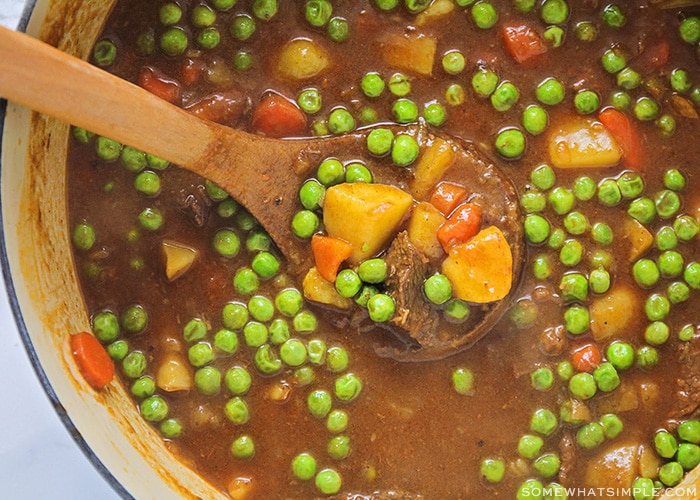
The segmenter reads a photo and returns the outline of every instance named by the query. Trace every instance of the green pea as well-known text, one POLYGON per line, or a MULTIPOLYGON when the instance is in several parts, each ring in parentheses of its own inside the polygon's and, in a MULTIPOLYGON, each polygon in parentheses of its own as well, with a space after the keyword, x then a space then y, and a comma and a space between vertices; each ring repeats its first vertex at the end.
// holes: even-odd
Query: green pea
POLYGON ((575 305, 568 308, 567 309, 564 314, 564 321, 566 330, 570 333, 576 335, 581 334, 588 330, 590 319, 588 309, 579 305, 575 305))
POLYGON ((349 359, 347 351, 343 348, 339 346, 333 346, 328 348, 326 354, 326 365, 330 371, 335 372, 342 372, 347 368, 349 363, 349 359))
POLYGON ((548 24, 562 24, 568 19, 569 13, 569 6, 565 0, 545 0, 541 8, 541 16, 543 21, 548 24))
POLYGON ((395 101, 392 107, 392 114, 396 122, 404 124, 416 121, 418 117, 418 109, 416 104, 409 99, 401 98, 395 101))
POLYGON ((388 82, 389 92, 398 97, 404 97, 408 95, 411 91, 411 80, 409 76, 405 74, 401 73, 393 73, 389 78, 388 82))
POLYGON ((223 328, 216 332, 214 339, 214 345, 215 349, 219 351, 228 354, 233 354, 237 350, 238 344, 238 339, 237 335, 234 331, 223 328))
POLYGON ((677 169, 668 169, 664 174, 663 180, 666 187, 674 191, 680 191, 684 189, 686 185, 686 180, 684 174, 677 169))
POLYGON ((605 414, 600 417, 600 424, 602 425, 604 433, 606 438, 611 439, 616 437, 622 432, 623 428, 623 423, 617 415, 613 414, 605 414))
POLYGON ((625 54, 618 46, 614 46, 614 47, 605 51, 601 58, 601 63, 606 72, 613 74, 617 73, 624 69, 627 64, 627 58, 625 54))
POLYGON ((355 129, 356 125, 355 120, 351 113, 346 109, 342 107, 339 107, 332 110, 328 118, 328 125, 330 132, 337 135, 349 132, 355 129))
POLYGON ((561 380, 568 381, 574 374, 574 369, 573 365, 570 361, 566 360, 567 361, 562 361, 558 363, 557 368, 557 374, 561 380))
POLYGON ((179 437, 183 431, 181 423, 177 419, 173 418, 169 418, 162 421, 159 427, 160 431, 166 439, 173 439, 179 437))
POLYGON ((342 486, 342 479, 339 473, 333 469, 327 468, 318 472, 315 478, 315 484, 318 490, 325 495, 332 495, 338 493, 342 486))
POLYGON ((358 396, 362 389, 362 383, 358 376, 352 373, 347 373, 338 377, 335 381, 335 395, 337 399, 347 402, 353 400, 358 396))
POLYGON ((307 400, 307 407, 312 415, 317 418, 325 418, 331 409, 332 403, 331 395, 326 390, 318 389, 309 393, 307 400))
POLYGON ((544 242, 549 236, 551 228, 549 222, 543 216, 536 214, 529 214, 525 217, 524 224, 524 229, 527 240, 534 244, 538 244, 544 242))
POLYGON ((606 392, 610 392, 617 388, 620 383, 620 379, 616 369, 610 362, 603 362, 593 371, 593 376, 599 390, 606 392))
POLYGON ((680 209, 681 203, 679 195, 674 191, 667 189, 660 191, 655 197, 654 200, 657 214, 663 218, 669 218, 675 215, 678 211, 680 209))
POLYGON ((537 99, 543 104, 552 106, 560 103, 564 99, 565 91, 563 86, 559 81, 552 77, 548 77, 539 84, 538 85, 535 92, 537 99))
POLYGON ((234 200, 230 198, 223 200, 217 204, 217 213, 220 217, 225 218, 229 218, 234 216, 237 212, 239 208, 238 203, 234 200))
POLYGON ((545 191, 553 187, 556 182, 556 176, 552 167, 546 164, 542 164, 533 169, 530 175, 531 182, 540 190, 545 191))
POLYGON ((572 376, 568 383, 569 390, 572 395, 582 400, 587 400, 593 397, 597 393, 598 387, 594 375, 586 372, 579 372, 572 376))
POLYGON ((526 142, 524 134, 518 128, 508 128, 499 132, 495 140, 495 148, 498 153, 505 158, 510 159, 517 159, 525 153, 526 142))
POLYGON ((194 382, 195 386, 200 393, 206 396, 212 396, 219 392, 221 384, 221 374, 219 370, 212 366, 205 366, 196 370, 194 377, 194 382))
POLYGON ((224 406, 224 413, 228 420, 237 425, 242 425, 248 422, 250 418, 250 412, 247 404, 243 398, 237 396, 228 400, 224 406))
POLYGON ((522 208, 528 213, 540 212, 545 209, 546 205, 546 198, 542 192, 536 191, 527 191, 522 195, 520 200, 522 208))
POLYGON ((300 480, 307 481, 311 479, 316 475, 317 461, 310 453, 301 453, 296 455, 292 461, 292 470, 294 475, 300 480))
POLYGON ((536 0, 513 0, 513 4, 516 10, 522 13, 527 13, 533 10, 536 4, 536 0))
POLYGON ((469 317, 471 309, 469 305, 464 301, 460 299, 455 298, 450 300, 445 304, 444 311, 447 317, 451 320, 455 322, 465 321, 469 317))
POLYGON ((593 241, 601 245, 610 245, 613 241, 613 235, 612 228, 608 224, 600 222, 596 222, 593 226, 591 230, 591 236, 593 241))
POLYGON ((280 356, 282 360, 286 365, 294 367, 302 365, 307 360, 307 352, 306 347, 299 339, 289 339, 280 346, 280 356))
POLYGON ((631 96, 625 91, 616 91, 612 93, 610 98, 610 102, 614 108, 620 110, 624 110, 628 109, 631 104, 631 96))
POLYGON ((145 309, 140 305, 131 305, 121 314, 120 322, 123 328, 129 333, 138 333, 144 330, 148 322, 148 315, 145 309))
POLYGON ((641 197, 632 201, 629 206, 627 211, 629 215, 642 224, 649 224, 656 218, 656 207, 654 201, 646 197, 641 197))
POLYGON ((673 250, 668 250, 661 253, 658 258, 658 265, 661 275, 665 277, 676 277, 682 274, 684 267, 684 260, 682 255, 680 252, 673 250))
POLYGON ((632 485, 633 492, 633 496, 634 500, 653 500, 656 495, 656 487, 653 480, 650 478, 637 477, 634 481, 632 485))
POLYGON ((445 109, 443 105, 436 101, 432 101, 427 103, 426 102, 423 112, 423 117, 428 124, 437 127, 443 125, 447 117, 445 109))
POLYGON ((460 105, 464 103, 465 96, 465 92, 463 87, 458 83, 451 83, 447 88, 445 92, 445 98, 447 103, 452 106, 456 106, 460 105))
MULTIPOLYGON (((629 67, 626 67, 619 71, 616 76, 616 80, 617 86, 625 90, 630 90, 635 89, 641 85, 641 77, 639 73, 635 70, 629 67)), ((637 105, 635 103, 635 110, 637 109, 637 105)))
POLYGON ((397 166, 404 167, 411 165, 418 157, 420 150, 418 143, 415 138, 407 134, 398 134, 394 139, 391 150, 391 156, 392 160, 397 166))
POLYGON ((596 422, 590 422, 580 427, 576 434, 576 443, 583 448, 588 450, 596 448, 602 444, 605 438, 605 434, 603 426, 596 422))
POLYGON ((256 32, 256 23, 254 18, 247 14, 237 14, 233 19, 230 28, 230 32, 237 40, 244 41, 250 38, 256 32))
POLYGON ((385 88, 385 82, 379 74, 375 72, 371 72, 364 75, 361 81, 360 85, 363 92, 366 96, 372 98, 379 97, 383 92, 385 88))
POLYGON ((82 144, 87 144, 95 135, 94 133, 87 130, 81 127, 73 126, 71 129, 73 137, 82 144))
POLYGON ((605 206, 616 206, 622 199, 622 195, 619 187, 616 181, 612 179, 604 179, 599 184, 597 194, 599 202, 605 206))
POLYGON ((335 16, 328 21, 327 28, 328 37, 333 41, 337 43, 342 43, 349 39, 350 35, 350 25, 347 19, 343 17, 335 16))
POLYGON ((314 314, 310 311, 302 310, 294 316, 292 321, 293 325, 295 331, 301 334, 307 334, 312 332, 316 330, 317 326, 317 320, 314 314))
POLYGON ((576 93, 574 100, 574 104, 577 111, 581 114, 590 114, 598 110, 600 106, 600 98, 596 92, 589 90, 583 90, 576 93))
POLYGON ((317 214, 309 210, 300 210, 293 216, 292 223, 292 229, 295 235, 301 238, 308 239, 316 232, 320 224, 320 220, 317 214))
POLYGON ((654 286, 658 281, 660 277, 660 271, 656 263, 652 259, 644 258, 634 262, 632 270, 635 281, 638 285, 646 288, 654 286))
POLYGON ((690 443, 681 443, 678 448, 677 456, 677 460, 684 470, 688 470, 692 469, 700 463, 700 446, 690 443))
POLYGON ((486 458, 480 462, 480 472, 481 476, 486 482, 494 484, 502 481, 505 476, 506 465, 502 459, 496 458, 486 458))
POLYGON ((532 415, 530 421, 530 429, 533 431, 543 435, 548 436, 554 432, 558 426, 557 418, 551 410, 544 408, 538 408, 532 415))
POLYGON ((554 375, 551 369, 547 367, 539 367, 530 374, 531 384, 533 388, 539 391, 545 391, 550 389, 554 381, 554 375))
POLYGON ((335 282, 335 287, 339 294, 344 297, 353 297, 359 292, 362 285, 362 281, 357 273, 351 269, 342 269, 337 275, 335 282))
POLYGON ((214 250, 220 255, 227 258, 231 258, 236 256, 240 249, 240 239, 237 233, 231 229, 220 229, 215 235, 212 242, 214 250))
POLYGON ((95 149, 98 156, 101 159, 108 162, 116 160, 120 157, 122 146, 119 142, 113 140, 99 135, 95 141, 95 149))
POLYGON ((326 422, 326 428, 331 432, 335 434, 336 433, 344 432, 347 428, 348 422, 348 415, 346 411, 338 409, 331 411, 328 415, 326 422))
POLYGON ((232 330, 240 330, 247 323, 249 316, 246 305, 238 302, 233 302, 231 303, 227 303, 222 310, 222 321, 225 328, 232 330))
POLYGON ((255 452, 255 445, 253 440, 250 436, 246 435, 242 435, 235 439, 232 443, 230 449, 232 454, 235 458, 242 459, 250 459, 254 456, 255 452))
POLYGON ((106 349, 110 357, 111 358, 116 361, 120 361, 125 358, 129 351, 129 346, 127 340, 119 339, 107 345, 106 349))
POLYGON ((562 298, 566 301, 577 301, 586 302, 588 295, 588 280, 581 273, 570 273, 562 276, 559 286, 562 298))
POLYGON ((458 50, 450 50, 443 55, 442 60, 442 66, 445 72, 451 75, 455 75, 460 73, 464 70, 465 66, 465 59, 463 54, 458 50))
POLYGON ((272 347, 268 344, 262 344, 256 351, 254 357, 254 362, 257 369, 262 373, 266 375, 271 375, 281 370, 282 366, 282 361, 277 356, 272 347))
POLYGON ((542 494, 544 486, 539 480, 535 479, 527 479, 519 486, 516 492, 516 500, 535 499, 539 500, 543 498, 542 494))
POLYGON ((636 357, 638 366, 643 369, 647 370, 652 368, 658 364, 659 359, 659 355, 658 350, 653 347, 654 346, 643 346, 638 349, 636 357))
POLYGON ((690 288, 684 282, 678 281, 670 284, 667 289, 667 293, 669 301, 673 304, 678 304, 682 303, 686 301, 690 298, 690 288))
POLYGON ((243 328, 243 333, 246 345, 250 347, 260 347, 268 341, 269 334, 269 330, 264 324, 257 321, 249 321, 243 328))
POLYGON ((504 81, 498 84, 498 85, 490 97, 491 104, 496 111, 503 112, 507 111, 513 107, 519 100, 520 94, 516 86, 511 81, 504 81))
POLYGON ((208 328, 203 320, 199 318, 192 318, 183 328, 183 337, 186 342, 194 342, 205 338, 208 332, 208 328))
POLYGON ((331 17, 333 7, 329 0, 307 0, 305 6, 305 18, 310 25, 316 27, 321 27, 325 26, 331 17))
POLYGON ((251 375, 249 373, 244 367, 238 366, 230 367, 225 373, 224 380, 225 385, 231 394, 236 395, 241 395, 246 393, 250 388, 252 381, 251 375))
POLYGON ((140 351, 132 351, 123 358, 122 363, 122 370, 125 376, 134 379, 141 377, 145 372, 147 364, 146 356, 140 351))
POLYGON ((559 255, 560 262, 566 266, 571 267, 578 265, 582 258, 583 254, 583 246, 578 240, 570 239, 565 241, 560 250, 559 255))
POLYGON ((546 280, 551 276, 552 272, 552 264, 549 255, 543 254, 539 254, 534 258, 533 263, 533 275, 539 280, 546 280))
POLYGON ((474 392, 474 374, 469 368, 459 367, 452 372, 451 379, 453 389, 459 394, 464 395, 472 395, 474 392))
POLYGON ((559 26, 548 26, 544 31, 542 35, 544 40, 547 44, 553 48, 557 48, 561 46, 564 40, 565 34, 564 30, 559 26))
POLYGON ((370 152, 371 153, 377 156, 383 156, 389 153, 391 150, 394 139, 394 134, 390 129, 382 128, 377 128, 370 132, 367 137, 367 147, 370 152))
POLYGON ((267 21, 276 15, 278 10, 278 4, 277 0, 253 0, 252 7, 252 11, 255 17, 262 20, 267 21))
POLYGON ((605 6, 601 12, 601 18, 604 23, 608 26, 612 28, 620 28, 625 25, 626 21, 626 17, 619 6, 615 4, 610 4, 605 6))
POLYGON ((569 212, 573 207, 575 203, 575 197, 572 190, 560 186, 553 189, 548 196, 549 203, 554 212, 559 215, 563 215, 569 212))
POLYGON ((610 363, 618 370, 625 370, 631 368, 634 363, 634 355, 635 357, 634 348, 629 343, 621 341, 615 341, 606 349, 606 356, 610 363))
MULTIPOLYGON (((370 106, 362 106, 359 111, 359 115, 361 124, 365 125, 377 123, 379 120, 378 113, 376 109, 370 106)), ((320 133, 316 135, 325 135, 320 133)))
POLYGON ((498 13, 495 7, 489 2, 480 0, 473 5, 471 10, 472 18, 477 26, 482 29, 487 29, 492 27, 498 22, 498 13))
POLYGON ((325 195, 325 187, 315 179, 309 179, 303 183, 299 191, 299 196, 302 206, 308 210, 316 210, 320 208, 323 202, 325 195))
POLYGON ((700 444, 700 421, 696 420, 686 420, 681 422, 678 426, 677 431, 678 437, 683 441, 695 444, 700 444))
POLYGON ((120 331, 119 322, 115 314, 108 310, 102 310, 91 318, 92 327, 92 331, 96 338, 102 343, 107 343, 112 342, 118 338, 120 331))
POLYGON ((134 180, 134 186, 136 190, 145 195, 151 197, 155 196, 160 192, 161 184, 159 176, 154 172, 147 170, 139 173, 134 180))
POLYGON ((253 319, 262 322, 266 322, 270 320, 274 314, 275 307, 271 300, 266 297, 259 295, 255 295, 248 300, 248 311, 253 319))
POLYGON ((675 119, 671 114, 666 113, 661 115, 655 122, 662 136, 668 137, 672 136, 676 128, 676 124, 675 119))
POLYGON ((326 345, 324 341, 320 339, 311 339, 307 344, 307 349, 308 357, 310 362, 316 365, 321 365, 325 364, 326 360, 327 353, 327 349, 326 345))
POLYGON ((221 38, 220 32, 215 27, 209 27, 204 29, 198 33, 195 39, 199 46, 205 49, 211 50, 215 48, 219 45, 221 38))
POLYGON ((317 113, 321 108, 322 104, 322 100, 320 92, 315 88, 310 88, 302 91, 297 98, 297 102, 302 110, 307 113, 312 114, 317 113))
POLYGON ((545 109, 538 105, 531 105, 526 107, 522 115, 522 123, 525 130, 532 135, 538 135, 545 131, 548 124, 548 115, 545 109))
POLYGON ((551 233, 547 241, 547 246, 552 249, 561 249, 565 242, 567 237, 566 232, 561 228, 556 228, 551 231, 551 233))
POLYGON ((641 96, 636 102, 634 106, 634 111, 635 117, 641 121, 647 121, 656 119, 658 117, 660 110, 659 104, 651 98, 646 96, 641 96))
POLYGON ((184 30, 178 27, 172 27, 164 31, 160 38, 159 45, 161 50, 168 56, 177 56, 183 54, 187 48, 189 42, 187 35, 184 30))
POLYGON ((491 96, 497 87, 500 79, 496 73, 486 66, 480 65, 477 69, 472 77, 471 83, 473 89, 478 96, 484 98, 491 96))
MULTIPOLYGON (((234 53, 233 58, 233 66, 237 71, 242 72, 249 70, 253 66, 254 60, 253 55, 249 52, 245 50, 239 50, 234 53)), ((321 134, 326 136, 327 133, 321 134)))
POLYGON ((290 329, 288 323, 285 319, 281 318, 275 318, 270 324, 268 328, 269 336, 269 341, 273 343, 278 345, 283 343, 290 338, 290 329))
POLYGON ((654 236, 655 245, 658 250, 664 251, 671 250, 677 247, 678 243, 678 238, 673 228, 669 226, 663 226, 658 230, 654 236))
POLYGON ((671 458, 677 453, 678 445, 676 438, 668 431, 663 430, 658 432, 654 436, 654 447, 657 453, 663 458, 671 458))
POLYGON ((697 235, 700 229, 698 222, 695 218, 689 215, 680 215, 674 220, 673 229, 678 238, 683 241, 689 241, 697 235))
POLYGON ((564 219, 564 226, 568 233, 574 235, 579 235, 583 234, 588 230, 589 226, 588 220, 584 214, 580 212, 575 211, 567 213, 564 219))
POLYGON ((679 25, 678 30, 680 36, 683 41, 690 44, 696 44, 700 39, 700 18, 695 16, 689 16, 682 20, 679 25))
POLYGON ((517 449, 520 456, 525 459, 531 460, 539 456, 544 445, 544 441, 540 436, 531 434, 525 434, 519 439, 517 449))
POLYGON ((618 187, 623 198, 628 199, 632 199, 641 195, 644 190, 644 182, 641 176, 634 172, 625 172, 616 180, 618 187))
POLYGON ((541 476, 545 478, 552 478, 558 474, 561 464, 559 457, 554 453, 547 453, 540 456, 535 459, 532 464, 534 470, 541 476))
POLYGON ((169 411, 168 403, 161 397, 156 395, 144 399, 139 406, 141 416, 146 420, 150 422, 159 422, 165 419, 169 411))
POLYGON ((303 304, 303 297, 300 291, 295 288, 287 288, 278 293, 275 298, 275 305, 282 314, 288 317, 292 317, 302 310, 303 304))
POLYGON ((670 330, 667 324, 661 321, 654 321, 646 327, 644 334, 644 338, 647 343, 651 345, 658 346, 664 344, 670 336, 670 330))
POLYGON ((165 26, 173 25, 177 23, 181 20, 183 12, 181 8, 175 2, 169 2, 162 5, 159 10, 159 19, 161 23, 165 26))
POLYGON ((524 298, 517 301, 515 305, 509 310, 509 318, 518 329, 526 329, 531 327, 534 325, 538 315, 538 307, 532 299, 528 298, 524 298))

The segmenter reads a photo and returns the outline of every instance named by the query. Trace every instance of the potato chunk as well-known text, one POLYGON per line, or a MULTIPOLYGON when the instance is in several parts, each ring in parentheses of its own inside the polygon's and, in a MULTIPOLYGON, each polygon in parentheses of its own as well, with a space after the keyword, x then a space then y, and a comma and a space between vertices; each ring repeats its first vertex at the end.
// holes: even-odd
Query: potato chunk
POLYGON ((622 332, 628 328, 634 319, 643 316, 643 312, 637 296, 633 290, 625 286, 619 286, 603 296, 594 300, 589 308, 591 321, 590 327, 593 336, 596 340, 600 341, 608 339, 619 338, 622 332))
POLYGON ((195 261, 198 255, 198 251, 192 247, 170 240, 166 240, 162 242, 162 248, 165 258, 165 271, 167 278, 171 281, 179 277, 189 270, 195 261))
POLYGON ((187 362, 179 352, 168 352, 164 357, 160 364, 156 373, 156 384, 162 390, 167 392, 184 391, 190 390, 193 385, 193 377, 187 362))
POLYGON ((421 202, 416 206, 411 215, 408 226, 408 235, 410 242, 423 253, 430 258, 439 258, 445 254, 437 236, 439 228, 443 225, 446 220, 445 216, 436 208, 431 203, 425 202, 421 202))
POLYGON ((381 56, 385 64, 404 70, 419 74, 425 76, 431 76, 433 68, 437 43, 434 38, 422 34, 410 33, 405 34, 390 34, 384 37, 381 42, 380 49, 381 56))
POLYGON ((304 296, 309 300, 323 304, 330 305, 342 309, 349 309, 353 303, 351 299, 341 296, 337 291, 333 283, 323 278, 316 267, 312 267, 305 276, 302 285, 304 296))
POLYGON ((455 160, 455 150, 452 144, 440 138, 435 138, 432 143, 422 155, 418 163, 415 168, 415 177, 411 186, 411 191, 414 197, 420 201, 424 201, 443 177, 446 171, 451 167, 455 160))
POLYGON ((654 237, 650 231, 635 219, 629 218, 625 218, 623 225, 623 239, 627 241, 629 245, 629 262, 634 262, 644 255, 651 247, 654 241, 654 237))
POLYGON ((617 445, 607 448, 590 461, 586 469, 586 485, 591 487, 602 488, 608 488, 612 491, 618 491, 622 489, 630 489, 634 480, 638 473, 638 444, 628 444, 624 445, 617 445))
POLYGON ((553 128, 549 138, 549 152, 552 163, 555 167, 562 168, 611 167, 618 164, 622 156, 622 150, 609 132, 602 123, 594 120, 576 117, 560 124, 553 128))
POLYGON ((413 202, 411 195, 393 186, 360 182, 362 183, 343 183, 330 187, 325 194, 323 213, 324 226, 329 236, 339 238, 351 243, 353 247, 349 262, 356 264, 379 253, 396 232, 405 215, 411 207, 413 202))
POLYGON ((451 248, 448 257, 443 261, 442 271, 452 284, 455 296, 465 301, 477 303, 488 303, 502 299, 510 292, 512 285, 513 259, 511 249, 502 231, 493 225, 482 230, 470 240, 464 243, 455 245, 451 248))
POLYGON ((280 49, 274 70, 275 69, 276 76, 284 80, 304 80, 315 76, 319 74, 329 67, 330 63, 330 59, 325 49, 316 42, 305 38, 299 38, 290 41, 280 49))

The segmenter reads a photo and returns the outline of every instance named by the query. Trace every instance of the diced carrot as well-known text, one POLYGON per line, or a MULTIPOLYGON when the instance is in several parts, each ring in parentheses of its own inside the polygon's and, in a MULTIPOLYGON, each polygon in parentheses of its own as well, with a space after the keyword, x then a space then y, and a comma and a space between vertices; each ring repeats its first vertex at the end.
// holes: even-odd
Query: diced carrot
POLYGON ((521 25, 505 25, 502 29, 502 36, 505 42, 506 47, 511 55, 518 63, 522 63, 532 58, 545 53, 547 50, 547 46, 537 32, 529 26, 523 24, 521 25))
POLYGON ((159 71, 151 67, 145 66, 140 70, 138 81, 139 85, 153 94, 173 104, 178 104, 181 99, 180 84, 176 81, 168 77, 159 71))
POLYGON ((439 228, 437 234, 438 240, 445 251, 449 252, 450 248, 455 245, 463 243, 469 240, 479 232, 481 223, 481 207, 473 203, 463 203, 454 209, 447 221, 439 228))
POLYGON ((596 344, 587 344, 575 350, 572 354, 572 363, 575 369, 580 372, 586 372, 591 373, 601 364, 602 360, 600 351, 596 344))
POLYGON ((115 372, 114 363, 105 349, 99 341, 92 334, 85 332, 81 332, 71 336, 70 343, 72 353, 80 371, 87 382, 94 388, 98 390, 110 383, 114 376, 115 372))
POLYGON ((192 86, 199 82, 205 69, 204 63, 198 59, 186 58, 182 63, 180 67, 180 77, 183 84, 188 87, 192 86))
POLYGON ((602 110, 599 114, 599 119, 614 137, 623 152, 622 160, 625 166, 633 170, 640 170, 642 167, 643 153, 643 144, 639 132, 634 125, 624 113, 614 108, 609 107, 602 110))
POLYGON ((262 99, 253 112, 252 121, 252 125, 255 130, 264 134, 270 137, 291 137, 303 135, 307 125, 306 115, 295 103, 278 93, 270 92, 262 99))
POLYGON ((345 240, 334 237, 317 234, 312 236, 311 246, 317 270, 322 277, 330 282, 334 282, 342 262, 349 258, 352 253, 353 245, 345 240))
POLYGON ((430 203, 444 215, 448 217, 458 205, 465 200, 468 192, 466 188, 462 185, 445 181, 440 183, 435 189, 430 199, 430 203))

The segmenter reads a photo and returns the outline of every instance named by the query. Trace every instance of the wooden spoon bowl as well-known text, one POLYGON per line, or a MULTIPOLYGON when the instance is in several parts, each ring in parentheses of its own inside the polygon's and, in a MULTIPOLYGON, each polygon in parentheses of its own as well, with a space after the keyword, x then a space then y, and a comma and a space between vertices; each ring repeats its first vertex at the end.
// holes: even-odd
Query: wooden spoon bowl
MULTIPOLYGON (((308 241, 299 238, 291 231, 291 219, 300 206, 298 199, 298 189, 324 157, 367 158, 366 138, 372 127, 341 136, 280 140, 252 134, 200 119, 179 108, 164 101, 143 89, 23 34, 0 28, 0 51, 4 67, 0 74, 0 95, 27 107, 160 157, 209 179, 227 192, 250 212, 268 233, 287 260, 287 271, 300 282, 313 263, 308 241)), ((449 177, 470 188, 480 200, 485 221, 500 228, 509 242, 513 258, 513 284, 517 283, 522 267, 524 246, 517 194, 511 182, 496 165, 473 145, 453 138, 443 138, 454 145, 456 161, 449 171, 449 177)), ((394 342, 374 348, 380 355, 407 360, 433 359, 449 355, 471 345, 487 333, 508 307, 508 298, 476 308, 459 334, 443 332, 438 321, 430 323, 420 335, 406 336, 403 328, 395 324, 385 325, 396 334, 394 342)), ((410 191, 413 169, 397 167, 387 158, 373 158, 369 166, 376 181, 410 191)), ((422 126, 382 125, 398 132, 412 134, 422 146, 428 146, 435 138, 422 126)), ((362 328, 362 317, 351 320, 362 328)))

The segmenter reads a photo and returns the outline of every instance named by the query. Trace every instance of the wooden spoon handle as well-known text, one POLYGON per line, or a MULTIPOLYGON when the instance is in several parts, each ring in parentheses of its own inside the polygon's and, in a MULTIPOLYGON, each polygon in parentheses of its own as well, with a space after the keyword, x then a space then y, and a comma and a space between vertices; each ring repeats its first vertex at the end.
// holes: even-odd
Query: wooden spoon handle
POLYGON ((209 124, 164 101, 145 90, 97 68, 86 62, 69 56, 55 48, 24 34, 0 27, 0 58, 2 65, 0 72, 0 96, 35 110, 156 155, 180 165, 193 165, 211 148, 216 135, 209 124))

